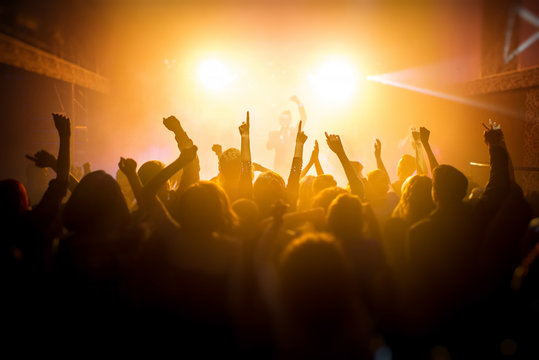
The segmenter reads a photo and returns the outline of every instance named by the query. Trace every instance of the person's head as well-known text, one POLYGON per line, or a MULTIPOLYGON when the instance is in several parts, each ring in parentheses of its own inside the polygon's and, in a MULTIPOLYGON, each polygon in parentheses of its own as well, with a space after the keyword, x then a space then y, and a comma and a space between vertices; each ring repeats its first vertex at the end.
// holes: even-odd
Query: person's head
POLYGON ((70 231, 77 233, 86 232, 104 232, 122 229, 127 224, 130 214, 124 197, 118 184, 113 177, 102 171, 95 171, 86 175, 75 188, 64 208, 63 215, 65 227, 70 231))
POLYGON ((389 184, 388 179, 385 172, 379 169, 377 169, 369 172, 367 176, 368 193, 376 198, 382 197, 386 195, 389 189, 389 184))
POLYGON ((309 209, 311 206, 313 195, 313 184, 315 177, 311 175, 307 175, 300 180, 300 184, 298 194, 298 205, 297 209, 300 211, 309 209))
POLYGON ((247 224, 256 226, 258 224, 260 215, 257 204, 252 200, 243 198, 238 200, 237 200, 232 204, 232 208, 234 212, 238 217, 241 224, 247 224))
POLYGON ((254 199, 259 208, 262 219, 263 218, 271 215, 271 209, 274 203, 279 200, 286 202, 286 192, 285 183, 282 177, 278 174, 271 171, 260 173, 255 181, 253 187, 253 193, 254 199))
POLYGON ((192 185, 179 195, 172 208, 174 216, 179 223, 182 229, 191 234, 210 234, 216 232, 229 232, 236 224, 237 218, 231 207, 227 196, 223 189, 218 185, 212 182, 206 181, 201 181, 192 185))
POLYGON ((363 208, 360 200, 357 196, 349 194, 340 194, 330 204, 327 214, 327 222, 329 231, 335 235, 339 239, 361 238, 363 234, 363 208))
POLYGON ((336 186, 334 187, 326 188, 316 195, 313 200, 312 208, 322 207, 326 213, 328 208, 331 203, 338 195, 343 194, 348 192, 344 189, 336 186))
POLYGON ((402 184, 402 194, 399 202, 393 213, 394 216, 404 219, 410 223, 414 223, 426 216, 434 209, 434 203, 432 199, 432 180, 427 176, 419 175, 415 175, 409 178, 402 184))
POLYGON ((294 240, 285 249, 278 260, 278 276, 280 287, 281 300, 286 315, 296 323, 306 327, 315 332, 324 331, 335 332, 350 315, 349 304, 352 296, 350 277, 350 269, 344 255, 340 244, 330 235, 322 233, 308 233, 294 240))
POLYGON ((448 165, 440 165, 433 170, 433 181, 432 196, 435 202, 439 206, 445 206, 449 205, 460 204, 466 195, 468 180, 464 174, 452 166, 448 165))
POLYGON ((225 182, 234 183, 238 183, 241 172, 241 153, 238 149, 234 148, 229 148, 223 152, 219 157, 219 169, 220 179, 225 182))
POLYGON ((9 222, 20 216, 29 209, 29 202, 25 187, 22 183, 14 179, 8 179, 0 181, 0 214, 1 218, 0 221, 5 222, 9 222))
POLYGON ((290 126, 292 118, 292 116, 290 110, 286 110, 281 113, 279 119, 279 123, 282 127, 286 127, 290 126))
POLYGON ((323 190, 327 188, 333 187, 337 186, 337 183, 331 174, 322 174, 322 175, 318 175, 314 180, 312 185, 313 195, 314 196, 315 196, 323 190))
POLYGON ((412 156, 408 154, 403 154, 405 155, 402 155, 398 163, 397 168, 397 175, 399 179, 403 181, 414 173, 417 167, 416 161, 415 157, 412 156))
MULTIPOLYGON (((165 164, 160 161, 154 160, 145 162, 138 170, 137 173, 140 179, 142 184, 145 185, 162 170, 165 168, 165 164)), ((158 190, 157 195, 162 201, 166 201, 168 197, 167 193, 169 189, 169 183, 168 181, 158 190)))

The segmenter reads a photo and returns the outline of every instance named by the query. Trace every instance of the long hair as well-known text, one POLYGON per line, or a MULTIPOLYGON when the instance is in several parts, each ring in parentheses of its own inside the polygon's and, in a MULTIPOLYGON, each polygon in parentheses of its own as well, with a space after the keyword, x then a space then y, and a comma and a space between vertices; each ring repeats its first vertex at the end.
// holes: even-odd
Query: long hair
POLYGON ((227 232, 237 225, 237 217, 231 207, 228 197, 222 188, 213 182, 207 181, 201 181, 192 185, 184 192, 180 194, 177 202, 174 207, 174 215, 180 224, 182 228, 190 232, 199 233, 227 232))

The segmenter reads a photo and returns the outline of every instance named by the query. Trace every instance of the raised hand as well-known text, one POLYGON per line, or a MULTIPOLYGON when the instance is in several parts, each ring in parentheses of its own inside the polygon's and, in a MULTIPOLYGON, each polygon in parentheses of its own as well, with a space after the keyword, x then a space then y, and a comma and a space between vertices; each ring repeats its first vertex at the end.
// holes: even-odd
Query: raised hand
POLYGON ((301 129, 302 127, 302 121, 300 121, 298 126, 298 130, 296 138, 296 143, 299 143, 304 144, 308 137, 307 136, 301 129))
POLYGON ((416 142, 416 143, 420 141, 420 132, 416 130, 418 129, 416 128, 412 128, 411 131, 413 141, 416 142))
POLYGON ((86 162, 83 164, 83 168, 84 174, 85 175, 91 172, 91 164, 90 162, 86 162))
POLYGON ((247 110, 246 121, 242 123, 239 127, 239 131, 241 136, 249 136, 250 126, 250 120, 249 113, 247 110))
POLYGON ((315 144, 313 150, 311 154, 310 162, 313 162, 318 158, 319 154, 319 145, 317 141, 318 140, 315 140, 315 144))
POLYGON ((483 134, 485 143, 489 146, 500 146, 505 147, 505 142, 503 133, 501 129, 501 125, 498 124, 489 119, 489 126, 482 124, 486 129, 483 134))
POLYGON ((299 99, 296 95, 294 95, 290 97, 290 100, 296 103, 296 104, 300 104, 301 103, 299 99))
POLYGON ((194 160, 196 156, 198 148, 195 145, 191 146, 191 147, 183 149, 181 152, 179 159, 181 162, 188 163, 194 160))
POLYGON ((55 170, 56 170, 57 165, 57 161, 56 157, 52 154, 44 150, 39 150, 33 157, 29 155, 26 155, 26 157, 34 162, 37 167, 44 168, 51 168, 55 170))
POLYGON ((127 176, 131 175, 136 173, 137 164, 135 160, 130 158, 125 158, 121 157, 119 162, 118 165, 119 169, 127 176))
POLYGON ((374 153, 376 158, 377 158, 381 157, 381 153, 382 145, 380 140, 379 139, 375 139, 374 148, 374 153))
POLYGON ((188 136, 184 129, 183 129, 179 120, 174 116, 170 116, 163 119, 163 123, 166 128, 171 131, 175 134, 176 141, 180 150, 193 146, 193 142, 188 136))
POLYGON ((333 134, 329 135, 327 134, 329 133, 325 132, 327 144, 330 149, 331 150, 338 155, 344 153, 344 149, 339 135, 335 135, 333 134))
POLYGON ((428 144, 430 135, 430 131, 426 128, 424 127, 420 127, 420 132, 419 130, 420 138, 421 142, 424 144, 428 144))
POLYGON ((219 157, 222 153, 222 146, 219 144, 214 144, 211 149, 212 149, 213 152, 219 157))
POLYGON ((166 118, 163 118, 163 124, 166 128, 175 133, 183 131, 183 129, 179 120, 174 116, 170 116, 166 118))
POLYGON ((67 136, 71 135, 70 120, 69 118, 63 115, 52 113, 54 114, 52 114, 55 126, 60 136, 67 136))

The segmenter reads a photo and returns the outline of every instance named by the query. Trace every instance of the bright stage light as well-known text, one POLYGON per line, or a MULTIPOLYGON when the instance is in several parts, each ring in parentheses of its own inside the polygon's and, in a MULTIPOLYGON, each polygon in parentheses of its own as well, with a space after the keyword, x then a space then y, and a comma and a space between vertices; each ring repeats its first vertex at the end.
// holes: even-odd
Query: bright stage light
POLYGON ((228 66, 222 62, 216 59, 208 59, 201 62, 198 68, 198 76, 202 84, 208 89, 213 91, 217 91, 222 90, 233 81, 234 81, 237 76, 237 73, 232 73, 228 66))
POLYGON ((315 86, 318 92, 324 99, 328 99, 334 101, 339 101, 348 99, 355 92, 357 84, 357 72, 355 67, 343 60, 331 60, 322 65, 319 69, 317 73, 308 75, 315 86))

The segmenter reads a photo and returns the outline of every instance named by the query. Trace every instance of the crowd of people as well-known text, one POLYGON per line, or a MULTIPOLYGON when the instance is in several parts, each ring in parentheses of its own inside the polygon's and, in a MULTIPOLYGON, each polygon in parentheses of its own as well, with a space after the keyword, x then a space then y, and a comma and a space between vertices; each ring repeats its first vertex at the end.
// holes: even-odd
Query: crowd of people
POLYGON ((156 160, 139 166, 134 159, 120 158, 116 178, 100 170, 75 174, 70 163, 70 119, 53 113, 60 144, 57 157, 44 150, 28 157, 36 166, 57 172, 40 199, 29 199, 24 185, 15 179, 0 180, 1 240, 4 339, 23 342, 27 347, 45 342, 52 348, 78 346, 78 352, 113 347, 123 352, 150 349, 188 357, 229 356, 264 358, 452 359, 473 358, 534 358, 539 352, 536 348, 539 294, 537 288, 539 220, 516 181, 501 129, 495 123, 484 127, 484 141, 490 155, 490 176, 487 185, 474 187, 463 173, 451 165, 438 163, 429 143, 429 129, 421 128, 411 134, 417 154, 403 155, 397 166, 398 179, 391 179, 382 159, 382 143, 376 139, 373 151, 377 167, 364 176, 362 163, 349 159, 339 135, 325 134, 327 147, 341 163, 349 184, 340 188, 332 175, 325 173, 318 155, 323 148, 316 142, 307 165, 303 166, 304 144, 307 138, 300 120, 293 138, 293 151, 277 155, 290 165, 287 179, 253 161, 250 149, 249 112, 239 127, 240 148, 223 149, 215 144, 219 173, 211 180, 200 180, 196 139, 191 139, 176 117, 163 118, 163 124, 175 136, 180 156, 168 166, 156 160), (316 175, 307 175, 314 164, 316 175))

